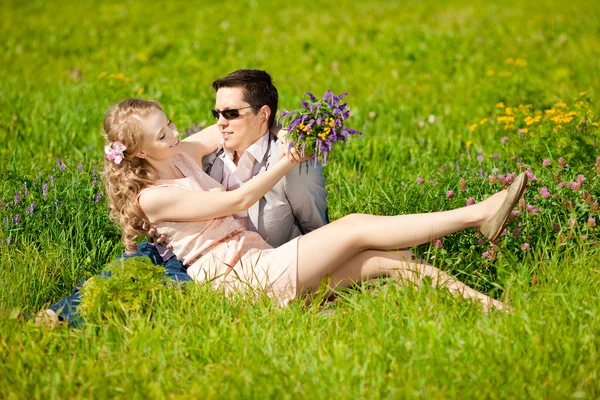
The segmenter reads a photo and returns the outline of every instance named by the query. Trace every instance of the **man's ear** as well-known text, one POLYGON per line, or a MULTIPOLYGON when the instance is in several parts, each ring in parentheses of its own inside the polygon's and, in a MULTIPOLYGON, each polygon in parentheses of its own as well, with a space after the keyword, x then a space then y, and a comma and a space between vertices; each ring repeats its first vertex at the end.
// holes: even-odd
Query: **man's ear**
POLYGON ((264 121, 268 121, 269 117, 270 117, 271 113, 270 107, 267 105, 263 105, 259 111, 259 112, 261 115, 261 119, 264 121))

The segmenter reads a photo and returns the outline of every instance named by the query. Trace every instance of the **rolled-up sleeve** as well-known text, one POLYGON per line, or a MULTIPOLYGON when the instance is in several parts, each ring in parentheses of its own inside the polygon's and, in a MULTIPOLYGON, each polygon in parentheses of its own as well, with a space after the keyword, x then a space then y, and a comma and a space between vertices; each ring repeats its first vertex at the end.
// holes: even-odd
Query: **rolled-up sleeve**
POLYGON ((327 191, 325 187, 325 179, 323 175, 323 167, 318 162, 316 166, 313 161, 308 161, 300 164, 290 171, 285 177, 285 192, 294 216, 297 220, 303 233, 308 233, 328 223, 329 223, 327 203, 327 191))

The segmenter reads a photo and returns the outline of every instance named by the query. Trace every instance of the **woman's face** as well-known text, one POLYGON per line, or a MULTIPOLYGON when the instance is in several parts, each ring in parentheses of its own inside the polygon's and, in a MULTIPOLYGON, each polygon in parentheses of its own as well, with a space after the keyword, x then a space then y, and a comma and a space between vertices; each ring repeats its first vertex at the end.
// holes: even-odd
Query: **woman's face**
POLYGON ((152 160, 162 160, 167 159, 181 152, 179 136, 176 125, 167 118, 163 111, 156 109, 145 117, 134 117, 139 119, 144 133, 141 151, 143 157, 152 160))

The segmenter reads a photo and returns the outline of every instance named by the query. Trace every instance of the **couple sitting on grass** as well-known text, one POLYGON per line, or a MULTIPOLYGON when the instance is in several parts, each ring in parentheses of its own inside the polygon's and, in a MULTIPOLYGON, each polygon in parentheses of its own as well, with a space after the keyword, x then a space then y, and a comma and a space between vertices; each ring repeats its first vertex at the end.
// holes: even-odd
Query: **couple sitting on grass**
MULTIPOLYGON (((104 118, 104 133, 107 146, 104 173, 111 218, 121 227, 127 255, 147 255, 157 264, 164 264, 167 276, 180 281, 204 282, 227 294, 243 291, 265 294, 281 305, 315 292, 326 276, 332 291, 384 276, 397 277, 400 282, 418 282, 429 276, 433 284, 479 302, 485 311, 507 308, 505 304, 478 292, 433 266, 415 258, 409 248, 467 228, 478 228, 491 242, 500 235, 511 211, 527 187, 527 175, 520 174, 511 186, 472 206, 447 211, 412 215, 382 216, 351 214, 328 224, 325 184, 321 166, 299 170, 302 159, 296 149, 287 150, 276 137, 274 124, 279 96, 268 73, 258 70, 238 70, 214 82, 216 124, 183 140, 159 104, 149 100, 127 99, 109 109, 104 118), (167 246, 133 243, 150 226, 167 246)), ((61 319, 76 325, 80 322, 76 309, 80 295, 77 287, 73 294, 38 315, 38 323, 57 323, 61 319)))

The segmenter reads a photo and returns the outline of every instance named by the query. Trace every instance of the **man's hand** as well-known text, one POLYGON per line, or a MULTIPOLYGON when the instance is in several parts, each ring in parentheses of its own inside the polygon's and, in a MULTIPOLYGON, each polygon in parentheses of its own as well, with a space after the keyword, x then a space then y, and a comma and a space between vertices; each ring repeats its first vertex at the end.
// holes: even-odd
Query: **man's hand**
POLYGON ((154 244, 160 244, 164 246, 169 249, 172 249, 172 245, 168 244, 165 244, 167 239, 167 235, 162 235, 158 236, 156 230, 156 228, 151 226, 145 222, 144 223, 142 227, 147 233, 148 242, 154 244))

